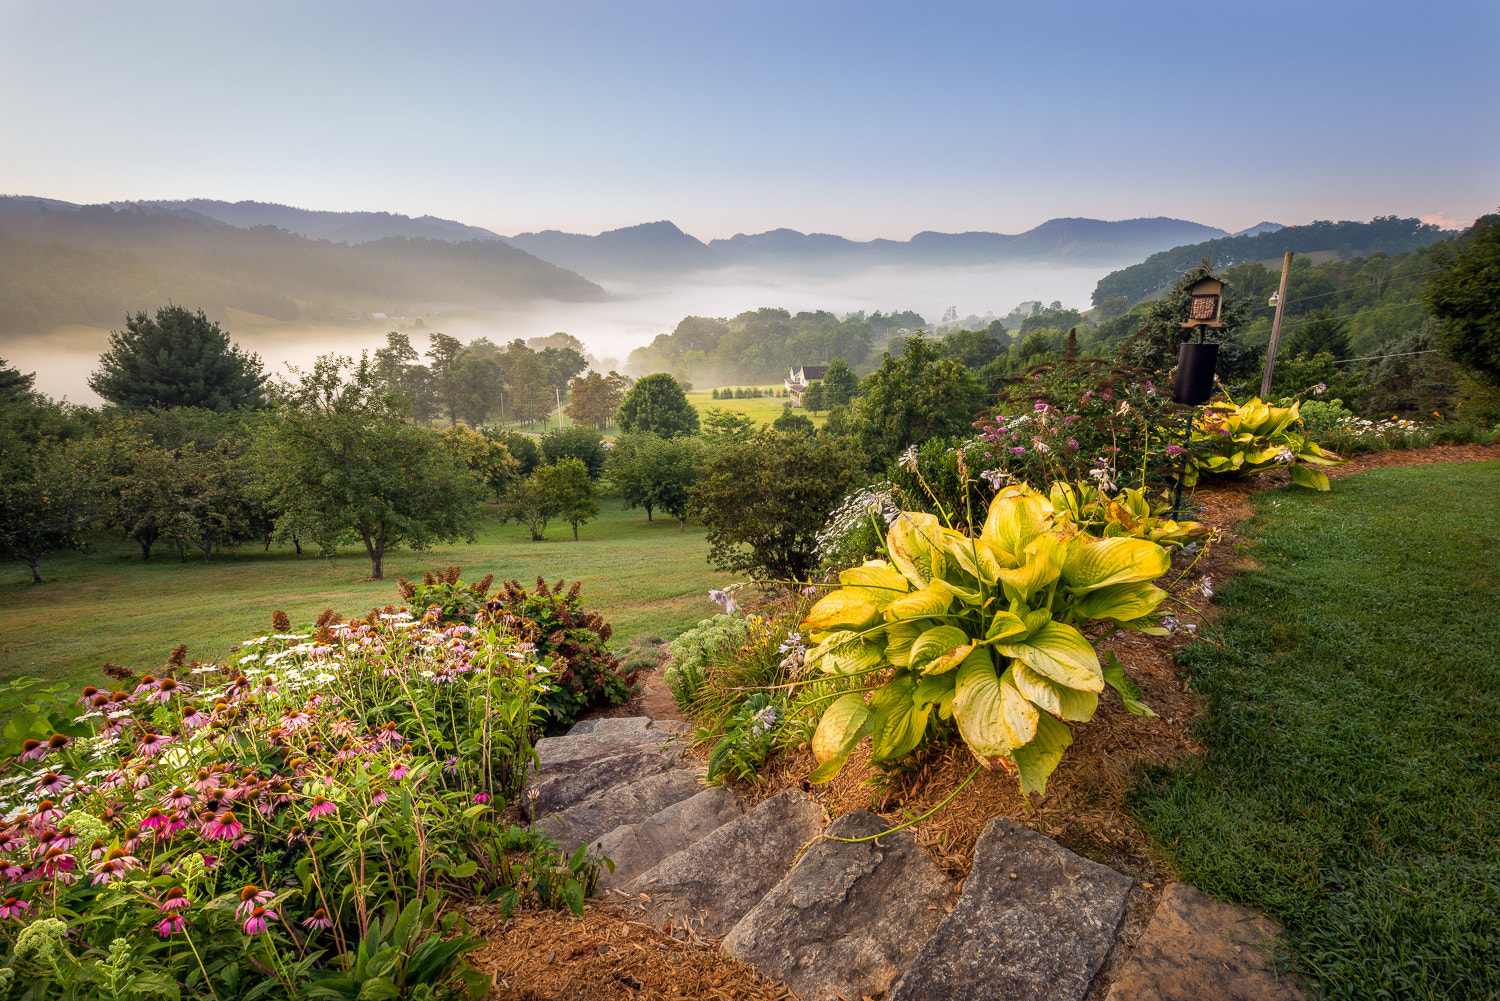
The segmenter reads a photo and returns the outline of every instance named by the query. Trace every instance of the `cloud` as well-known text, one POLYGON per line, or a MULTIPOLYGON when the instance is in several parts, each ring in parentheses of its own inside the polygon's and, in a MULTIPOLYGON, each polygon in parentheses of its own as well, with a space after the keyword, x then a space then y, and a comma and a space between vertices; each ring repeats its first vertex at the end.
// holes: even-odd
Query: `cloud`
POLYGON ((1421 216, 1420 219, 1423 223, 1434 224, 1445 230, 1459 230, 1466 229, 1473 224, 1473 219, 1454 219, 1442 211, 1421 216))

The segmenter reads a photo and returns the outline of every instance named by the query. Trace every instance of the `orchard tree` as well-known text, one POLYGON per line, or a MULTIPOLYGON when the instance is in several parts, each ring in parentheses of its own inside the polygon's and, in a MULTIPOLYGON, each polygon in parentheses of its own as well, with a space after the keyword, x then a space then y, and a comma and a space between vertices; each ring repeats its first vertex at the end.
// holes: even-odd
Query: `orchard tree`
POLYGON ((299 381, 281 384, 276 419, 261 443, 260 455, 277 509, 298 526, 304 526, 323 553, 332 554, 346 539, 359 538, 371 561, 372 579, 382 580, 384 553, 401 545, 420 552, 436 542, 473 541, 482 486, 434 433, 409 425, 403 401, 383 392, 377 373, 366 357, 358 361, 330 355, 320 357, 310 373, 295 372, 299 381))
POLYGON ((210 322, 201 309, 195 314, 180 306, 170 305, 157 310, 154 318, 142 311, 128 318, 125 331, 111 331, 109 347, 100 359, 100 368, 89 377, 88 386, 110 403, 138 409, 151 408, 197 407, 222 412, 263 406, 265 377, 258 356, 242 352, 216 322, 210 322))
POLYGON ((76 444, 49 438, 31 447, 24 456, 7 456, 10 460, 0 467, 0 547, 6 554, 29 565, 34 583, 43 583, 39 564, 43 557, 59 550, 86 550, 89 546, 88 536, 94 517, 94 490, 88 466, 79 460, 80 447, 76 444))
POLYGON ((750 441, 726 447, 706 459, 691 493, 691 512, 708 526, 709 560, 714 566, 732 573, 746 573, 759 582, 794 586, 809 579, 818 570, 817 537, 830 511, 858 479, 860 462, 853 451, 840 442, 823 437, 762 429, 750 441))
POLYGON ((746 441, 754 434, 758 427, 756 420, 747 414, 711 407, 706 410, 702 420, 702 430, 701 437, 706 445, 715 448, 725 445, 746 441))
POLYGON ((689 403, 681 386, 671 374, 657 373, 641 378, 625 395, 616 416, 616 422, 623 432, 647 431, 665 438, 698 433, 700 423, 696 409, 689 403))
POLYGON ((804 407, 815 416, 819 410, 825 409, 825 402, 826 394, 823 382, 818 381, 812 383, 803 394, 802 401, 804 407))
POLYGON ((919 444, 935 437, 957 437, 972 434, 972 423, 985 401, 984 389, 969 370, 954 360, 939 360, 939 346, 924 337, 913 335, 906 339, 899 359, 887 351, 881 368, 866 378, 858 402, 858 423, 861 446, 868 468, 878 470, 912 444, 919 444))
POLYGON ((1492 386, 1500 386, 1500 213, 1483 216, 1451 243, 1434 249, 1433 259, 1438 271, 1431 276, 1423 297, 1433 317, 1438 320, 1437 343, 1447 356, 1478 379, 1492 386))
POLYGON ((594 428, 578 424, 542 436, 539 442, 545 463, 554 464, 565 458, 576 458, 584 464, 591 479, 597 480, 603 473, 606 457, 602 436, 594 428))
POLYGON ((653 434, 638 432, 621 436, 611 454, 606 467, 616 490, 626 502, 626 508, 644 507, 651 522, 653 510, 659 507, 679 520, 680 530, 684 530, 690 502, 690 492, 697 479, 696 467, 703 457, 705 443, 697 437, 687 436, 665 439, 653 434))
POLYGON ((569 522, 573 532, 574 541, 578 541, 578 526, 599 514, 594 484, 584 463, 576 458, 563 458, 555 463, 539 468, 533 477, 537 490, 544 494, 556 516, 569 522))
POLYGON ((847 406, 853 399, 858 389, 858 380, 842 358, 834 358, 830 363, 822 380, 824 403, 828 408, 847 406))
POLYGON ((505 492, 521 478, 520 464, 512 455, 505 442, 497 435, 489 435, 467 428, 454 428, 443 432, 443 438, 453 456, 464 463, 474 477, 492 491, 498 504, 505 492))
POLYGON ((614 416, 631 384, 628 378, 611 371, 606 377, 594 372, 573 379, 569 389, 570 402, 565 409, 566 415, 578 422, 603 431, 613 422, 614 416))

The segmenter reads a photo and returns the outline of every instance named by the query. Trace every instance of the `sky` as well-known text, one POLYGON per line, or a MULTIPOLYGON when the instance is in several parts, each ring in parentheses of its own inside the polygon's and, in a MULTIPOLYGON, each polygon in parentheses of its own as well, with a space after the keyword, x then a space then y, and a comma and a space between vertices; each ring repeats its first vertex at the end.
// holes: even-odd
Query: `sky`
POLYGON ((1022 232, 1053 217, 1173 217, 1236 230, 1266 219, 1284 224, 1394 214, 1462 225, 1500 205, 1500 2, 1159 2, 892 3, 815 0, 340 2, 313 0, 0 0, 0 191, 81 202, 198 197, 447 217, 508 234, 549 228, 589 233, 666 218, 704 240, 778 228, 904 240, 920 230, 1022 232))

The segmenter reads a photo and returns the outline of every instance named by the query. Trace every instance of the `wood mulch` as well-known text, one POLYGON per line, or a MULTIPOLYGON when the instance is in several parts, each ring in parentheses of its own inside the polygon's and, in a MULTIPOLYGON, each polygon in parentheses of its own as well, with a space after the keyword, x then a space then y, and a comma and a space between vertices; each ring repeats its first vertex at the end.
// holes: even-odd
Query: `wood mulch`
MULTIPOLYGON (((1132 633, 1113 636, 1098 646, 1114 653, 1158 716, 1148 719, 1128 714, 1111 688, 1103 694, 1095 720, 1074 728, 1074 743, 1049 781, 1045 798, 1023 801, 1012 774, 982 771, 935 814, 911 827, 918 842, 956 879, 967 875, 975 842, 991 817, 1008 816, 1080 853, 1135 877, 1145 894, 1136 904, 1146 914, 1173 874, 1125 809, 1125 798, 1145 764, 1178 762, 1201 750, 1190 731, 1204 707, 1174 663, 1175 650, 1191 636, 1153 637, 1132 633)), ((651 926, 623 905, 590 902, 581 919, 564 912, 525 912, 501 922, 493 908, 473 908, 464 916, 490 942, 473 956, 475 964, 496 979, 490 998, 511 1001, 625 1001, 714 998, 777 1001, 793 997, 787 989, 719 952, 717 940, 701 938, 689 927, 651 926)), ((815 763, 807 752, 778 759, 753 785, 737 789, 751 804, 792 786, 803 786, 833 817, 854 809, 868 809, 897 824, 927 812, 953 793, 974 769, 973 757, 960 745, 928 751, 916 767, 889 776, 870 766, 867 749, 858 749, 836 780, 815 788, 804 781, 815 763)), ((1217 586, 1255 565, 1247 543, 1234 528, 1253 513, 1253 495, 1289 484, 1287 474, 1272 472, 1244 482, 1204 485, 1192 496, 1190 515, 1215 530, 1211 541, 1192 557, 1176 557, 1167 589, 1182 602, 1173 612, 1184 624, 1211 625, 1213 610, 1198 588, 1206 575, 1217 586)), ((1421 464, 1500 460, 1500 445, 1472 445, 1383 452, 1357 456, 1328 472, 1335 480, 1370 469, 1421 464)), ((642 678, 642 691, 626 705, 598 715, 682 718, 661 680, 660 667, 642 678)))

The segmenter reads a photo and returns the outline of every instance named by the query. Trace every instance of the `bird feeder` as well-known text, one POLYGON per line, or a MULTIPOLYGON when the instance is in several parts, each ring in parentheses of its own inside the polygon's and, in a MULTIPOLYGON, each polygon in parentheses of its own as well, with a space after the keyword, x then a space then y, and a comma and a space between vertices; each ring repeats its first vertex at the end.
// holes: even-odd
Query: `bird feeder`
POLYGON ((1223 328, 1220 320, 1224 283, 1208 275, 1187 288, 1190 299, 1189 320, 1180 325, 1188 329, 1198 328, 1199 343, 1184 342, 1179 348, 1179 356, 1174 383, 1173 401, 1181 404, 1195 406, 1208 402, 1212 395, 1214 375, 1219 344, 1202 342, 1205 328, 1223 328))

